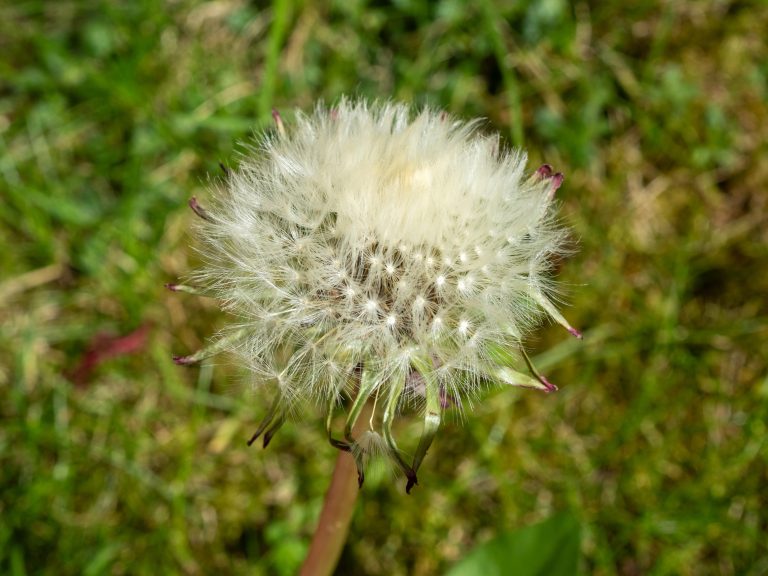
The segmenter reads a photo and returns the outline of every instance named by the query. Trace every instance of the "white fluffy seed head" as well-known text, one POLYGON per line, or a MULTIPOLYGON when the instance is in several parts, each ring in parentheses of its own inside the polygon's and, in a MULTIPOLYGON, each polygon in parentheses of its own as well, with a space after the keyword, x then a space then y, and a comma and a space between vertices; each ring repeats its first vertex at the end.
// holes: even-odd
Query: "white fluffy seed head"
POLYGON ((517 151, 499 154, 499 136, 480 134, 476 122, 464 122, 428 109, 415 113, 406 105, 343 100, 331 110, 319 105, 311 115, 298 114, 294 126, 262 139, 215 192, 209 218, 200 227, 207 264, 194 275, 197 282, 218 295, 249 335, 237 349, 254 369, 270 378, 279 373, 292 398, 326 399, 349 387, 352 373, 361 362, 374 362, 383 374, 381 387, 396 379, 388 377, 403 370, 403 350, 417 350, 444 374, 461 365, 461 376, 445 383, 456 397, 473 392, 489 355, 488 344, 515 346, 543 314, 540 298, 554 311, 547 297, 553 286, 547 279, 551 255, 562 252, 564 234, 554 223, 551 201, 554 182, 538 173, 525 175, 525 154, 517 151))

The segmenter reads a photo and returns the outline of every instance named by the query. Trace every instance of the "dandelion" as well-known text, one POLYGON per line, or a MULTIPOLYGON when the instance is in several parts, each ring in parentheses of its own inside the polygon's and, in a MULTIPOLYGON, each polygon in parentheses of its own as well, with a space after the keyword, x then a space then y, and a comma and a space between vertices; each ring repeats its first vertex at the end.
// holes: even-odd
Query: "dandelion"
POLYGON ((556 224, 553 199, 564 178, 547 164, 526 175, 526 156, 520 151, 500 152, 499 136, 479 133, 478 122, 465 122, 429 109, 414 112, 407 105, 344 100, 332 109, 319 105, 311 115, 298 114, 291 128, 275 112, 276 132, 263 136, 212 194, 210 209, 205 209, 193 198, 189 205, 200 218, 199 237, 206 264, 191 276, 191 285, 172 285, 171 289, 214 296, 236 320, 205 349, 174 361, 188 365, 224 351, 235 353, 257 377, 277 390, 273 405, 250 442, 262 435, 265 447, 297 404, 309 399, 325 408, 329 443, 355 457, 360 485, 371 444, 386 455, 406 476, 408 493, 417 482, 417 472, 449 406, 463 413, 488 385, 503 384, 551 392, 558 389, 537 371, 523 349, 523 340, 544 316, 553 319, 575 336, 581 336, 555 308, 556 287, 550 277, 553 257, 566 253, 565 232, 556 224), (393 421, 405 403, 420 405, 424 415, 423 433, 411 459, 399 448, 392 433, 393 421), (352 430, 367 401, 375 400, 370 432, 355 440, 352 430), (349 405, 341 437, 332 430, 334 412, 345 397, 349 405))

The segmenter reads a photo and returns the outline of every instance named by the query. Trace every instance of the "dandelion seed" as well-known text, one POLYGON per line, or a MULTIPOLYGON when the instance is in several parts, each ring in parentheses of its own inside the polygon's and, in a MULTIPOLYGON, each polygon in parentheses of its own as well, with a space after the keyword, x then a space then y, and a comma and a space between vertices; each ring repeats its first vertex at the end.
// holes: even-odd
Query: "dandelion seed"
POLYGON ((482 136, 475 122, 463 122, 429 109, 418 112, 399 104, 343 100, 331 110, 319 105, 311 115, 298 114, 293 126, 274 111, 275 132, 262 138, 253 154, 244 158, 239 169, 228 170, 206 209, 194 197, 189 205, 198 217, 205 266, 193 274, 189 285, 172 284, 169 289, 216 297, 237 320, 237 328, 225 331, 209 348, 174 360, 185 366, 224 351, 232 352, 277 388, 277 399, 251 442, 262 434, 266 446, 298 402, 312 400, 326 408, 330 443, 355 455, 361 483, 370 454, 382 451, 407 477, 407 492, 417 483, 417 472, 449 406, 463 411, 483 387, 496 383, 553 391, 557 388, 538 372, 525 354, 522 340, 543 317, 551 318, 577 337, 581 336, 554 306, 549 257, 565 254, 562 230, 556 225, 553 198, 564 177, 546 164, 525 176, 525 153, 498 150, 498 135, 482 136), (424 417, 423 433, 411 459, 397 447, 391 428, 404 397, 421 401, 424 417), (380 427, 355 439, 352 429, 369 398, 376 398, 380 427), (331 430, 333 411, 341 397, 349 397, 343 440, 331 430))

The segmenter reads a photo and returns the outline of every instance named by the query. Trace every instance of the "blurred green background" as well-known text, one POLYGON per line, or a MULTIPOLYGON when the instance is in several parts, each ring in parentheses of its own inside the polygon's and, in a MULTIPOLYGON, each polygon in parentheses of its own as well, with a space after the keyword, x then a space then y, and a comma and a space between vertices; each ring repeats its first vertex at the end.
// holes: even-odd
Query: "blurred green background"
MULTIPOLYGON (((372 477, 363 490, 338 573, 367 575, 442 574, 488 539, 570 509, 581 526, 581 572, 588 574, 768 574, 768 375, 768 43, 768 5, 761 1, 412 1, 248 2, 244 0, 3 2, 0 12, 0 574, 293 574, 306 551, 337 454, 324 438, 321 409, 285 426, 267 451, 244 446, 265 408, 266 397, 225 357, 201 369, 173 366, 170 355, 196 350, 224 320, 213 303, 162 289, 196 265, 186 199, 206 196, 209 175, 219 174, 219 162, 234 166, 253 132, 268 127, 273 105, 290 121, 293 110, 351 93, 440 106, 459 116, 488 118, 487 127, 529 150, 532 168, 545 161, 566 173, 561 216, 579 242, 579 254, 561 265, 559 277, 570 290, 568 318, 586 333, 581 343, 556 327, 543 327, 532 344, 539 366, 562 390, 553 396, 509 389, 490 393, 464 424, 449 418, 421 470, 419 487, 408 498, 399 479, 372 477)), ((413 450, 417 418, 396 431, 413 450)))

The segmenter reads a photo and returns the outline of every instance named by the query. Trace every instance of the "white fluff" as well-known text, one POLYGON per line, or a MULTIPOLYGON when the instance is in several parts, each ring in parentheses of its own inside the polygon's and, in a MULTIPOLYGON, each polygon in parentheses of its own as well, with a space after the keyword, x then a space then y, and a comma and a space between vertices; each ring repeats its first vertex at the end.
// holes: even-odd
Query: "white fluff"
MULTIPOLYGON (((415 112, 401 104, 343 100, 331 109, 319 105, 312 115, 298 115, 294 126, 262 138, 215 192, 208 220, 199 229, 207 264, 194 275, 196 282, 220 298, 247 336, 233 349, 262 377, 276 382, 287 402, 309 398, 326 402, 352 387, 361 364, 376 370, 379 393, 411 374, 414 355, 431 359, 435 377, 451 398, 460 399, 473 394, 489 373, 493 346, 517 349, 523 337, 545 312, 565 323, 548 298, 553 286, 548 279, 551 255, 563 251, 564 233, 554 224, 551 200, 563 177, 546 172, 526 173, 524 152, 499 152, 499 135, 482 135, 476 122, 463 122, 431 109, 415 112)), ((415 388, 406 386, 405 393, 416 397, 415 388)))

